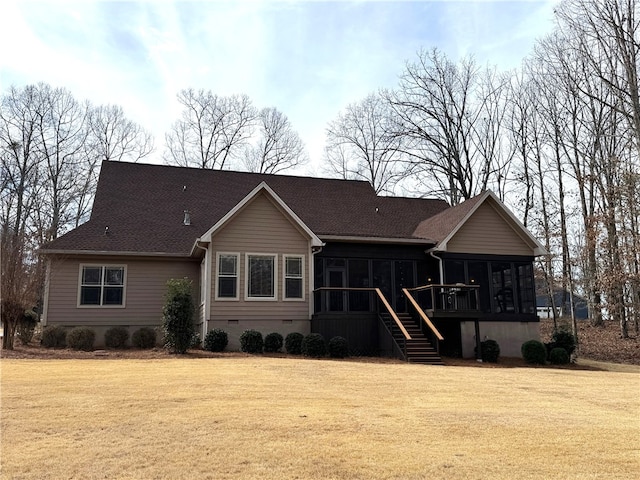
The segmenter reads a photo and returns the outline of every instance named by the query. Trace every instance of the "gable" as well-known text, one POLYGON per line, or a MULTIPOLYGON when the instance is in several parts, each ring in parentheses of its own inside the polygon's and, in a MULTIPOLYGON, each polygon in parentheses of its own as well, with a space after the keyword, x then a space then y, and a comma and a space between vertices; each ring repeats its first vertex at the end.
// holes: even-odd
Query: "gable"
POLYGON ((263 190, 254 197, 217 230, 212 233, 212 240, 215 245, 220 246, 224 245, 227 249, 231 248, 240 251, 254 251, 266 248, 271 249, 277 248, 279 252, 282 248, 297 252, 307 252, 309 236, 304 232, 298 226, 263 190))
POLYGON ((518 233, 517 226, 513 225, 509 218, 502 215, 491 201, 485 201, 473 212, 447 242, 447 252, 464 253, 510 255, 520 255, 531 256, 535 254, 535 246, 528 239, 518 233))

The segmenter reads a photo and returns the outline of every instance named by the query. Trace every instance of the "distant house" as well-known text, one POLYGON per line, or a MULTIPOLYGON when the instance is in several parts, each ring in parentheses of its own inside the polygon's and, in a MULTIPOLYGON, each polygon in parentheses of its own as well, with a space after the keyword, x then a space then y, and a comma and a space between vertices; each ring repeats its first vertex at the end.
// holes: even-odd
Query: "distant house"
POLYGON ((378 196, 367 182, 220 171, 116 162, 103 163, 90 220, 42 248, 48 260, 44 323, 67 326, 90 326, 101 340, 107 327, 124 326, 131 330, 160 324, 167 279, 185 277, 192 280, 198 304, 197 327, 202 336, 215 327, 229 333, 231 350, 239 348, 239 335, 248 328, 266 333, 319 332, 325 336, 344 335, 355 354, 392 355, 418 362, 438 362, 438 353, 473 357, 476 340, 497 339, 503 356, 519 356, 522 341, 539 338, 532 261, 545 250, 489 190, 453 208, 440 200, 378 196))
MULTIPOLYGON (((565 292, 561 289, 554 289, 554 300, 553 304, 556 310, 556 314, 560 315, 563 310, 566 315, 570 315, 571 309, 569 292, 565 292)), ((553 315, 552 303, 548 294, 538 294, 536 298, 537 312, 539 317, 544 318, 551 318, 553 315)), ((576 319, 583 320, 588 319, 588 308, 586 298, 574 293, 573 298, 574 310, 576 319)))

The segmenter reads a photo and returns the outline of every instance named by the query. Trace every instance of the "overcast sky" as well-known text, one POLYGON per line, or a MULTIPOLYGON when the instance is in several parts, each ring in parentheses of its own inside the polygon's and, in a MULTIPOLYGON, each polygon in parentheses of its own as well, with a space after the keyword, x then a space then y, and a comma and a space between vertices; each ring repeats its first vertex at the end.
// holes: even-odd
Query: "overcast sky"
POLYGON ((552 30, 554 0, 454 1, 328 1, 136 1, 34 1, 0 0, 0 86, 3 92, 10 85, 22 86, 40 81, 69 89, 77 99, 121 105, 130 118, 155 134, 157 151, 150 162, 161 162, 165 133, 181 113, 175 94, 182 88, 209 89, 218 94, 247 93, 257 107, 276 107, 286 114, 307 145, 313 163, 309 171, 318 170, 326 126, 345 106, 382 87, 394 87, 406 61, 414 60, 419 49, 437 47, 454 60, 471 53, 479 63, 495 65, 502 69, 518 68, 536 40, 552 30))

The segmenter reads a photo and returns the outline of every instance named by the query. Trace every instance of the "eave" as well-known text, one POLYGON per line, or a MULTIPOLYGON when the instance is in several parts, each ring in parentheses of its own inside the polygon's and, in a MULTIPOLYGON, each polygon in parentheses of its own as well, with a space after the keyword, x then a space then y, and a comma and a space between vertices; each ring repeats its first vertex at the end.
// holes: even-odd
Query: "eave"
POLYGON ((74 255, 97 256, 130 256, 151 257, 174 258, 178 258, 183 259, 191 257, 189 253, 155 252, 123 251, 106 251, 84 250, 73 250, 51 249, 42 249, 38 252, 44 255, 74 255))
POLYGON ((394 244, 428 245, 434 245, 436 241, 429 239, 399 237, 401 238, 387 237, 355 236, 329 235, 320 235, 321 240, 325 242, 335 242, 358 243, 394 244))

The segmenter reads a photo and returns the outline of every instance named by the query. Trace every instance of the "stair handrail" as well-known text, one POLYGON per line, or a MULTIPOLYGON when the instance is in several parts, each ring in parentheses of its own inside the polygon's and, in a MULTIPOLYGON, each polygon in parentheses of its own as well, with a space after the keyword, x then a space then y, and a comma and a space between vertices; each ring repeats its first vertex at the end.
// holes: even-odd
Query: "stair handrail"
POLYGON ((393 319, 397 326, 403 334, 406 340, 411 340, 411 337, 393 309, 388 302, 386 298, 380 289, 376 287, 373 289, 376 293, 390 315, 392 319, 393 319))
POLYGON ((417 312, 423 321, 435 336, 439 340, 443 342, 444 338, 423 310, 416 301, 411 294, 408 289, 404 288, 402 290, 406 297, 410 302, 417 312))
POLYGON ((331 291, 329 290, 338 291, 371 291, 375 292, 394 321, 397 326, 403 334, 406 340, 410 340, 412 339, 402 323, 382 292, 379 288, 363 287, 319 287, 313 290, 315 291, 331 291))

